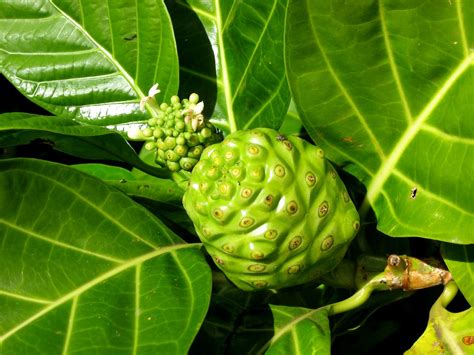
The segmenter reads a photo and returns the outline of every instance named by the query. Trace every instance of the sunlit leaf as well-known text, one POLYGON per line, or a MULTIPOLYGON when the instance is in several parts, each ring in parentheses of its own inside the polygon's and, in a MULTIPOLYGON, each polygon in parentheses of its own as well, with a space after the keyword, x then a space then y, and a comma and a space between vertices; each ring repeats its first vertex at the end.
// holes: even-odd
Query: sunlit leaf
POLYGON ((104 125, 145 119, 147 114, 139 109, 139 102, 154 83, 159 83, 162 92, 157 99, 168 98, 177 92, 178 82, 178 61, 171 23, 164 4, 158 0, 135 1, 129 0, 58 0, 54 1, 42 0, 12 1, 0 0, 0 71, 28 98, 53 113, 104 125))
POLYGON ((287 73, 294 99, 305 127, 314 140, 325 148, 330 159, 342 165, 366 185, 368 200, 375 210, 379 229, 390 236, 418 236, 465 244, 473 243, 474 218, 473 184, 469 182, 474 174, 474 121, 472 117, 472 95, 474 91, 474 54, 471 50, 474 38, 474 6, 468 1, 418 1, 378 0, 362 1, 291 0, 288 9, 286 45, 287 73))
POLYGON ((425 331, 412 347, 404 354, 408 355, 441 354, 472 354, 474 345, 474 309, 470 308, 462 312, 454 313, 448 311, 444 306, 441 296, 431 308, 429 318, 428 324, 425 331))
POLYGON ((149 212, 115 189, 90 176, 65 166, 29 159, 0 160, 0 349, 2 354, 35 353, 47 354, 86 353, 154 353, 179 354, 186 353, 205 315, 209 301, 211 284, 210 271, 197 244, 186 244, 169 230, 149 212))
MULTIPOLYGON (((199 79, 206 78, 211 81, 217 80, 217 103, 212 117, 214 123, 226 132, 262 126, 278 129, 287 111, 290 97, 284 69, 283 40, 285 12, 287 0, 258 1, 254 0, 239 1, 235 0, 230 1, 180 0, 178 4, 193 11, 198 15, 206 30, 214 52, 216 75, 212 76, 201 66, 187 68, 185 64, 182 73, 199 79)), ((195 46, 194 55, 199 55, 200 43, 187 42, 188 52, 195 46)))

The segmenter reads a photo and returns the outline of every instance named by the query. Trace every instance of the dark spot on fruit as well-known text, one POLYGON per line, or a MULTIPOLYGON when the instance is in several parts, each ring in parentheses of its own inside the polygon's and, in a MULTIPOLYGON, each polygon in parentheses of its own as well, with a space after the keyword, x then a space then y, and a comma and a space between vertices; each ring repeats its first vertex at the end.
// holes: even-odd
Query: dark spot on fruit
POLYGON ((329 205, 327 201, 323 201, 320 205, 318 209, 318 215, 319 217, 323 217, 327 214, 329 209, 329 205))
POLYGON ((288 213, 292 215, 296 213, 298 210, 298 204, 294 201, 290 201, 287 206, 286 209, 288 213))
POLYGON ((354 221, 353 223, 353 227, 355 231, 358 231, 360 227, 360 225, 359 221, 354 221))
POLYGON ((276 238, 278 234, 278 232, 274 229, 270 229, 268 230, 264 233, 264 237, 267 239, 272 240, 276 238))
POLYGON ((239 167, 235 167, 231 169, 230 172, 233 177, 237 178, 241 176, 241 169, 239 167))
POLYGON ((223 250, 228 253, 233 253, 234 251, 234 247, 232 245, 228 244, 224 244, 222 247, 223 250))
POLYGON ((231 151, 227 151, 224 156, 226 158, 224 159, 231 160, 233 157, 234 159, 234 153, 231 151))
POLYGON ((221 183, 218 188, 219 191, 221 195, 228 196, 230 194, 231 190, 231 185, 228 183, 221 183))
POLYGON ((215 209, 214 209, 212 213, 213 217, 215 217, 217 219, 222 219, 224 215, 223 211, 221 209, 217 208, 215 209))
POLYGON ((208 187, 208 183, 204 182, 201 182, 199 185, 199 189, 201 192, 205 192, 206 191, 208 187))
POLYGON ((333 236, 329 235, 331 236, 326 237, 322 242, 320 247, 322 251, 326 251, 331 248, 334 242, 334 240, 333 236))
POLYGON ((346 203, 350 202, 350 198, 348 193, 346 192, 348 191, 344 191, 343 194, 343 198, 346 203))
POLYGON ((248 266, 248 270, 254 272, 263 272, 266 268, 266 266, 262 264, 253 264, 248 266))
POLYGON ((336 171, 334 169, 330 169, 329 172, 330 176, 334 179, 336 179, 337 175, 336 171))
POLYGON ((245 228, 250 226, 254 223, 254 219, 250 217, 243 217, 240 222, 239 225, 240 227, 245 228))
POLYGON ((316 153, 318 157, 323 158, 324 158, 325 155, 323 150, 319 148, 320 149, 317 149, 316 153))
POLYGON ((387 260, 387 264, 390 266, 395 267, 399 266, 401 262, 401 258, 397 255, 390 255, 387 260))
POLYGON ((280 134, 278 136, 277 134, 276 140, 278 141, 282 141, 286 140, 286 137, 284 135, 280 134))
POLYGON ((300 265, 293 265, 288 268, 288 274, 294 274, 298 273, 301 269, 300 265))
POLYGON ((284 177, 286 173, 285 169, 282 165, 278 164, 277 164, 274 169, 275 175, 279 177, 284 177))
POLYGON ((251 254, 251 258, 258 260, 263 259, 264 257, 264 253, 260 251, 252 251, 251 254))
POLYGON ((260 151, 259 147, 258 147, 254 145, 250 145, 248 149, 249 154, 253 155, 257 155, 261 152, 260 151))
POLYGON ((210 236, 211 234, 211 232, 209 228, 205 227, 202 228, 202 233, 206 236, 210 236))
POLYGON ((310 172, 307 172, 305 178, 306 183, 309 187, 313 187, 314 186, 316 182, 316 178, 314 174, 310 172))
POLYGON ((241 192, 241 196, 244 198, 249 198, 252 194, 252 189, 250 188, 243 188, 241 192))
POLYGON ((254 287, 259 288, 264 288, 269 284, 265 281, 257 280, 259 281, 253 281, 252 284, 254 287))
POLYGON ((284 147, 288 150, 292 150, 292 144, 291 142, 287 140, 283 140, 283 142, 282 142, 284 147))
POLYGON ((217 264, 224 265, 224 261, 219 257, 216 256, 214 259, 217 264))
POLYGON ((270 194, 265 197, 264 202, 266 205, 271 206, 273 203, 274 199, 273 195, 270 194))
POLYGON ((295 236, 289 243, 289 249, 292 250, 293 250, 299 247, 302 243, 302 237, 300 236, 295 236))

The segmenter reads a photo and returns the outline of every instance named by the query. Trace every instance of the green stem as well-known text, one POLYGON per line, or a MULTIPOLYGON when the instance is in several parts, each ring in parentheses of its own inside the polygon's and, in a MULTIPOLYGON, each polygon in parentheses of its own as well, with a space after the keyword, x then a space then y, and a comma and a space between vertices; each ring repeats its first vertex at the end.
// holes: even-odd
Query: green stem
POLYGON ((383 282, 385 274, 384 273, 380 273, 354 294, 350 297, 344 300, 322 307, 327 309, 329 316, 338 314, 346 312, 357 308, 364 304, 367 301, 374 290, 385 290, 387 285, 383 282))
POLYGON ((441 303, 444 308, 446 308, 456 295, 458 291, 458 287, 456 283, 453 281, 449 281, 445 286, 441 296, 440 297, 441 303))

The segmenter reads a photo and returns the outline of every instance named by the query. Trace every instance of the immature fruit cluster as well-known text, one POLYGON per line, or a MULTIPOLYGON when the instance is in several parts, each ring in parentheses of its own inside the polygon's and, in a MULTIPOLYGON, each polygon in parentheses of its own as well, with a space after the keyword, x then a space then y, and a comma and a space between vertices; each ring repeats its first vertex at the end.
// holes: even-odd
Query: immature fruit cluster
POLYGON ((192 220, 199 236, 218 267, 240 288, 245 290, 276 289, 308 282, 333 269, 343 257, 349 244, 359 229, 359 216, 342 182, 334 169, 324 157, 323 150, 297 137, 285 137, 270 129, 261 128, 248 131, 238 131, 230 135, 222 142, 206 148, 199 162, 193 170, 188 188, 183 198, 184 207, 192 220))
POLYGON ((170 104, 164 103, 152 108, 157 116, 148 120, 148 127, 142 130, 142 134, 150 140, 145 144, 145 148, 149 150, 156 150, 156 162, 172 171, 186 170, 191 171, 198 161, 204 148, 222 140, 222 136, 213 125, 204 118, 201 112, 203 107, 203 103, 198 103, 200 97, 196 94, 191 94, 189 99, 180 100, 178 96, 172 96, 170 104))

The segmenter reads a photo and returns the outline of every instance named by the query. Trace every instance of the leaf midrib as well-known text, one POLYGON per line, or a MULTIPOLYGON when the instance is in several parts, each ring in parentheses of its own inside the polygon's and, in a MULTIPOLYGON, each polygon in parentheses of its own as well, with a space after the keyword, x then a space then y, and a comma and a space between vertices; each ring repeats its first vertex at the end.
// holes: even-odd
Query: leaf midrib
POLYGON ((392 173, 393 170, 403 155, 409 145, 423 127, 424 123, 428 120, 431 114, 463 73, 471 66, 474 61, 474 53, 472 53, 464 59, 446 80, 418 116, 414 120, 412 125, 408 126, 394 147, 390 155, 384 160, 376 173, 367 188, 367 197, 369 201, 373 203, 378 197, 383 189, 385 183, 392 173))
MULTIPOLYGON (((68 21, 75 27, 89 40, 98 48, 99 48, 101 52, 116 68, 119 73, 122 74, 125 79, 130 86, 135 92, 140 100, 146 97, 136 82, 120 63, 115 59, 113 53, 111 53, 107 50, 101 45, 86 31, 85 31, 83 26, 76 22, 72 17, 67 14, 55 4, 52 0, 48 0, 51 5, 68 21)), ((147 107, 148 113, 155 117, 156 113, 147 107)), ((112 28, 110 28, 111 32, 111 38, 113 42, 113 35, 112 28)), ((109 6, 107 0, 107 8, 109 12, 109 6)), ((82 3, 81 5, 81 14, 82 12, 82 3)), ((110 19, 108 19, 109 23, 110 25, 110 19)))
POLYGON ((18 331, 27 326, 37 319, 70 300, 81 295, 88 290, 106 280, 130 268, 141 264, 151 259, 159 256, 163 254, 172 252, 177 250, 189 248, 200 248, 202 244, 179 244, 161 248, 152 252, 148 253, 119 265, 93 279, 53 302, 35 314, 7 332, 4 335, 0 336, 0 344, 18 331))

